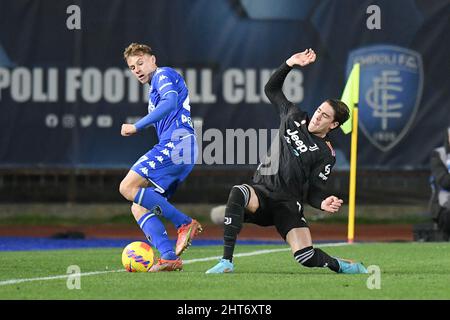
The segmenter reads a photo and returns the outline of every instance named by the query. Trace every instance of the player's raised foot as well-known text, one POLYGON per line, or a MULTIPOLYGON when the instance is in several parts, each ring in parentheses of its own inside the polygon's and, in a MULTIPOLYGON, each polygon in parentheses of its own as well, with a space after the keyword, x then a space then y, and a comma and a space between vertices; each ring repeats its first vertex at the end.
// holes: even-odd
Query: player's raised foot
POLYGON ((183 265, 182 260, 178 258, 174 260, 167 260, 159 258, 157 263, 152 266, 148 271, 149 272, 173 271, 180 271, 183 269, 183 265))
POLYGON ((178 230, 178 236, 176 244, 176 250, 175 252, 178 256, 182 254, 191 244, 193 238, 203 231, 203 229, 200 223, 194 219, 193 218, 190 224, 182 225, 178 230))
POLYGON ((356 262, 352 262, 354 261, 338 258, 334 258, 338 261, 339 265, 339 269, 338 273, 351 274, 367 274, 368 270, 366 269, 362 263, 356 262))
POLYGON ((218 264, 217 264, 213 267, 205 272, 207 274, 213 274, 228 273, 232 273, 234 270, 234 266, 232 262, 230 260, 226 259, 221 259, 218 264))

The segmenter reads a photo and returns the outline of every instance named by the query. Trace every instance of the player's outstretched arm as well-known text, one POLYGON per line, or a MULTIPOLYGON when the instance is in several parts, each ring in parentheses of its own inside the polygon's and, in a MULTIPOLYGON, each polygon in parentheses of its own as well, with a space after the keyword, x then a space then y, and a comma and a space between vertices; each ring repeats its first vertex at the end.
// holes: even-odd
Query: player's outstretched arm
POLYGON ((144 117, 134 124, 122 124, 121 135, 124 136, 129 136, 155 123, 163 118, 168 114, 176 109, 177 105, 177 92, 169 92, 165 94, 158 104, 156 108, 150 113, 144 117))
POLYGON ((265 86, 264 91, 266 95, 272 104, 278 107, 281 111, 281 113, 286 112, 289 108, 290 105, 292 105, 283 93, 282 88, 285 79, 288 74, 294 65, 305 66, 314 62, 316 58, 315 52, 311 49, 308 49, 303 52, 295 54, 288 59, 274 72, 265 86))
POLYGON ((286 77, 292 68, 291 68, 284 63, 271 75, 263 90, 271 103, 281 109, 284 105, 289 103, 289 101, 283 93, 282 88, 284 81, 286 77))
POLYGON ((286 60, 286 64, 291 67, 297 65, 302 67, 308 65, 312 63, 316 60, 316 55, 314 51, 310 48, 302 52, 294 54, 290 58, 286 60))

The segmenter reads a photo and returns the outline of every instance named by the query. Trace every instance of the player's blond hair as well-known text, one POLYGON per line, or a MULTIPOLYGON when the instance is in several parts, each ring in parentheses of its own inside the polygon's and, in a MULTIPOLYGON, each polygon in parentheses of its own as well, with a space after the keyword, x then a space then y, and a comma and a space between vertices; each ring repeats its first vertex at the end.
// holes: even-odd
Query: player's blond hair
POLYGON ((142 55, 146 54, 153 55, 152 49, 148 46, 144 44, 135 43, 131 43, 128 47, 126 47, 123 54, 125 62, 130 56, 142 55))

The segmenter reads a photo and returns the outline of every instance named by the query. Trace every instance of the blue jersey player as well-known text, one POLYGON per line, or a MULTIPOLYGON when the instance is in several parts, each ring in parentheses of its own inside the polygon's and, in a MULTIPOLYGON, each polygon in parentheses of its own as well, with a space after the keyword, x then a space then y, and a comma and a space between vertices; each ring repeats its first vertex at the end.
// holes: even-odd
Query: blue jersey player
POLYGON ((133 202, 131 210, 140 227, 154 247, 160 252, 160 259, 151 267, 150 272, 181 270, 183 264, 179 257, 190 244, 192 239, 203 230, 201 225, 196 221, 178 210, 166 200, 175 192, 177 187, 187 176, 191 171, 196 161, 197 151, 196 139, 190 116, 190 107, 187 87, 181 75, 171 68, 167 67, 157 67, 156 58, 149 46, 142 44, 132 43, 124 50, 124 58, 129 68, 141 84, 150 84, 148 114, 134 124, 123 124, 121 130, 121 136, 130 136, 150 126, 155 126, 159 142, 149 151, 137 160, 121 183, 119 189, 121 194, 128 200, 133 202), (174 250, 163 224, 160 219, 162 215, 174 224, 178 231, 178 239, 174 250))

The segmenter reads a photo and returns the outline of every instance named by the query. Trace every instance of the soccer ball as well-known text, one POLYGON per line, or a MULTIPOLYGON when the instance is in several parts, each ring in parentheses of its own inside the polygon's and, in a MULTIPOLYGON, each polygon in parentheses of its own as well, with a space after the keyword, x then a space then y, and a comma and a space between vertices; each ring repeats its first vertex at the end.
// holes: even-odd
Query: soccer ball
POLYGON ((154 253, 150 245, 144 242, 139 241, 135 241, 127 245, 124 249, 122 253, 122 263, 125 269, 129 272, 147 272, 153 264, 154 260, 154 253))

